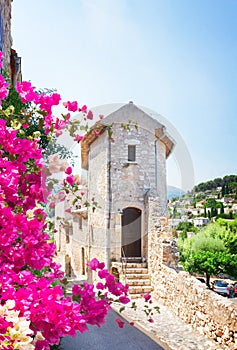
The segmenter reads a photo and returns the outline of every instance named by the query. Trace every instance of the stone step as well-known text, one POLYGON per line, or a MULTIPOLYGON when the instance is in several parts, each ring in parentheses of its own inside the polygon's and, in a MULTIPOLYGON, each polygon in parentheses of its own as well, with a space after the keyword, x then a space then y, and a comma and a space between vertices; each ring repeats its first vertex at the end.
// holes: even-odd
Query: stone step
POLYGON ((135 279, 140 280, 149 279, 149 274, 126 274, 126 278, 129 280, 131 280, 135 279))
POLYGON ((130 274, 146 274, 148 273, 148 269, 146 268, 126 268, 125 270, 127 275, 130 274))
POLYGON ((126 267, 127 269, 130 268, 128 269, 133 268, 145 268, 147 267, 147 263, 133 263, 127 262, 129 263, 124 263, 122 266, 126 267))
POLYGON ((152 291, 152 287, 150 286, 133 286, 129 287, 129 293, 130 295, 135 294, 141 294, 150 293, 152 291))
POLYGON ((142 257, 124 257, 120 259, 122 260, 120 261, 125 262, 138 263, 142 263, 142 257))
POLYGON ((143 279, 142 281, 139 279, 134 279, 128 280, 127 278, 127 282, 129 286, 150 286, 151 284, 151 283, 149 279, 143 279))
POLYGON ((142 294, 130 294, 129 297, 131 300, 134 299, 136 299, 141 298, 142 294))

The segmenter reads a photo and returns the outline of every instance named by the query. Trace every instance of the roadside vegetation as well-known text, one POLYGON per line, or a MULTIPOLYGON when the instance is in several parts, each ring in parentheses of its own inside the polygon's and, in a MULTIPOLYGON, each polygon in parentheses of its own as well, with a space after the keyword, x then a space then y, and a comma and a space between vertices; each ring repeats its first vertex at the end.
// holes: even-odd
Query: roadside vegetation
POLYGON ((205 275, 206 279, 206 283, 210 288, 210 277, 213 275, 218 276, 221 272, 230 276, 230 277, 237 278, 237 235, 219 224, 209 224, 207 227, 203 228, 190 238, 185 238, 179 237, 178 242, 180 257, 180 262, 185 270, 191 273, 196 273, 205 275))

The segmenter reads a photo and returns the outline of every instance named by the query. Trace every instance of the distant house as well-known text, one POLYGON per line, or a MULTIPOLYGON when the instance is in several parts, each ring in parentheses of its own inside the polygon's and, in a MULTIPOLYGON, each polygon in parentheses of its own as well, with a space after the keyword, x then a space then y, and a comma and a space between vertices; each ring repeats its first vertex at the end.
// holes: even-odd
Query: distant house
POLYGON ((200 228, 203 226, 207 225, 209 223, 209 219, 204 217, 198 217, 193 219, 193 223, 195 227, 200 228))
POLYGON ((193 232, 187 232, 187 238, 190 238, 194 236, 196 234, 193 232))
POLYGON ((216 194, 210 194, 206 196, 206 199, 217 199, 218 197, 218 195, 216 194))
POLYGON ((196 216, 201 214, 201 212, 200 208, 195 208, 188 210, 191 211, 192 215, 196 216))
POLYGON ((229 204, 234 203, 234 199, 230 197, 223 197, 220 201, 224 204, 229 204))
POLYGON ((235 215, 237 212, 237 203, 235 205, 234 203, 232 207, 232 211, 235 215))
POLYGON ((199 208, 204 206, 205 202, 206 201, 199 201, 201 202, 196 202, 196 207, 199 208))
POLYGON ((180 223, 184 221, 183 219, 175 219, 171 218, 173 219, 168 219, 168 225, 170 228, 174 228, 178 226, 179 224, 180 223))

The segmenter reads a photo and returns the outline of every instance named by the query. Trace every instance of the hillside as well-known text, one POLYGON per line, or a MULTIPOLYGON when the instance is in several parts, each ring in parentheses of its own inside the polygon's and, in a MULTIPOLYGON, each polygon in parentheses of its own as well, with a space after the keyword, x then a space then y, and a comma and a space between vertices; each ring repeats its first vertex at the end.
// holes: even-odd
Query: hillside
POLYGON ((222 178, 215 178, 215 179, 200 183, 197 185, 193 187, 195 188, 191 191, 195 193, 209 191, 212 191, 218 189, 216 188, 221 188, 222 192, 222 196, 223 195, 230 193, 236 193, 237 181, 237 175, 227 175, 222 178))
POLYGON ((167 197, 168 199, 180 197, 184 195, 185 193, 186 192, 179 188, 176 188, 178 187, 168 185, 167 190, 167 197))

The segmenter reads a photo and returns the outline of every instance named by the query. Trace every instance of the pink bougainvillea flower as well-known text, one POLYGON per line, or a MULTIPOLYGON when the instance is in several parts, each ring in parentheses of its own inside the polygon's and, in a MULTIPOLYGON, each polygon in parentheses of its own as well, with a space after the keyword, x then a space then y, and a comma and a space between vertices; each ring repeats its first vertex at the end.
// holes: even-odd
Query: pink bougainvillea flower
POLYGON ((93 118, 93 114, 91 110, 89 110, 86 117, 88 118, 86 119, 92 120, 93 118))
POLYGON ((104 115, 100 114, 99 117, 101 120, 104 118, 104 115))
POLYGON ((154 323, 154 321, 151 317, 150 319, 149 317, 148 322, 153 323, 154 323))
POLYGON ((63 132, 61 131, 63 130, 55 130, 55 134, 57 138, 58 137, 61 136, 63 132))
POLYGON ((35 347, 35 350, 50 350, 50 347, 48 341, 44 340, 37 340, 35 347))
POLYGON ((96 137, 100 135, 99 131, 95 130, 93 130, 94 137, 95 135, 96 137))
POLYGON ((77 101, 72 101, 74 102, 68 102, 68 110, 74 112, 76 112, 78 109, 78 105, 77 101))
POLYGON ((123 322, 120 318, 116 318, 115 320, 117 323, 119 327, 119 328, 123 328, 125 324, 125 322, 123 322))
POLYGON ((75 182, 74 176, 67 176, 65 180, 68 184, 72 185, 76 183, 75 182))
POLYGON ((17 81, 16 88, 17 92, 18 92, 21 99, 23 103, 32 102, 38 102, 39 98, 39 94, 38 94, 34 92, 34 88, 31 84, 31 82, 29 82, 23 81, 22 83, 18 82, 17 81))
POLYGON ((151 298, 151 295, 147 293, 143 295, 144 298, 147 303, 151 298))
POLYGON ((68 101, 66 102, 65 103, 64 101, 63 106, 69 110, 69 111, 76 112, 78 109, 78 105, 77 101, 71 101, 73 102, 68 101))
POLYGON ((1 74, 0 76, 0 101, 1 101, 7 97, 9 92, 7 88, 8 85, 5 80, 3 76, 1 74))
POLYGON ((72 167, 68 167, 65 171, 66 174, 70 175, 72 172, 72 167))
POLYGON ((74 139, 76 141, 79 143, 83 138, 84 137, 80 135, 76 135, 74 139))
POLYGON ((128 297, 124 296, 120 296, 119 299, 119 300, 122 304, 126 304, 130 302, 130 299, 128 297))
POLYGON ((96 270, 98 269, 103 270, 105 266, 106 265, 102 262, 100 262, 95 258, 93 258, 88 265, 89 266, 91 270, 96 270))
POLYGON ((27 123, 23 124, 22 123, 22 128, 25 129, 27 129, 29 126, 29 124, 25 124, 27 123))
POLYGON ((4 57, 4 56, 3 52, 0 52, 0 68, 2 68, 2 61, 4 57))
POLYGON ((81 290, 81 286, 77 284, 75 284, 74 286, 73 284, 72 291, 73 295, 77 295, 80 294, 81 290))
POLYGON ((86 113, 87 111, 87 107, 88 106, 84 105, 82 107, 78 109, 79 112, 86 113))
POLYGON ((99 282, 96 284, 96 288, 101 290, 105 289, 105 285, 103 283, 99 282))

